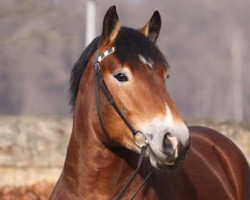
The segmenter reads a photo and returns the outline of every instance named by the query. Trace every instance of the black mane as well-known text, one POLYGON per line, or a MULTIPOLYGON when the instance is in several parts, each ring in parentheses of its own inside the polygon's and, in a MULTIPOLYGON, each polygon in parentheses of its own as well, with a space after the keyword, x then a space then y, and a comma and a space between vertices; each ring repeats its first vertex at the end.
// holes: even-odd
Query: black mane
MULTIPOLYGON (((122 64, 126 61, 132 64, 139 62, 139 58, 138 55, 142 55, 145 59, 150 59, 154 62, 161 62, 167 69, 168 67, 167 62, 162 54, 156 45, 144 36, 140 31, 131 28, 123 27, 120 30, 120 31, 116 40, 115 45, 116 50, 115 53, 117 57, 122 64)), ((70 85, 70 103, 72 106, 74 108, 81 78, 87 64, 89 60, 92 56, 96 50, 100 36, 98 36, 92 41, 84 51, 74 66, 71 72, 70 85)))

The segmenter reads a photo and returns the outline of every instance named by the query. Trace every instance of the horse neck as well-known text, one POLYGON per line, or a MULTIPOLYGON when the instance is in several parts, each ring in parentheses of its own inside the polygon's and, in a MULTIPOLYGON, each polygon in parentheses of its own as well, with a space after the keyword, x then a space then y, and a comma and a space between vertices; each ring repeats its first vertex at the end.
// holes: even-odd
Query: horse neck
POLYGON ((89 95, 93 93, 88 91, 88 97, 83 90, 79 90, 78 98, 74 114, 73 129, 70 141, 68 147, 64 169, 62 175, 68 191, 71 190, 71 192, 87 199, 107 199, 119 192, 124 183, 133 171, 133 167, 131 167, 129 163, 133 163, 132 159, 136 159, 136 156, 131 156, 131 152, 120 149, 112 150, 103 144, 103 142, 99 139, 94 130, 92 120, 90 116, 94 116, 93 112, 96 112, 94 95, 89 95))

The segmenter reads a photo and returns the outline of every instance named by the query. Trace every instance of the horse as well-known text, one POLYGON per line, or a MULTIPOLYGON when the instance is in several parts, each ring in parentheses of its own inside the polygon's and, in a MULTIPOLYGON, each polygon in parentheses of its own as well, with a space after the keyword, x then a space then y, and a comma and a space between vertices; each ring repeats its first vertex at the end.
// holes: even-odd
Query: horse
POLYGON ((130 199, 179 200, 250 200, 250 171, 248 163, 243 154, 234 143, 217 131, 205 127, 195 126, 187 127, 180 115, 175 104, 166 89, 166 81, 168 77, 169 65, 156 44, 161 27, 161 18, 159 12, 155 11, 151 18, 142 28, 137 30, 126 27, 122 27, 116 11, 116 7, 112 6, 105 14, 101 35, 94 39, 84 51, 72 70, 70 82, 71 102, 73 109, 73 127, 62 172, 50 196, 50 200, 77 200, 81 199, 94 200, 130 199))

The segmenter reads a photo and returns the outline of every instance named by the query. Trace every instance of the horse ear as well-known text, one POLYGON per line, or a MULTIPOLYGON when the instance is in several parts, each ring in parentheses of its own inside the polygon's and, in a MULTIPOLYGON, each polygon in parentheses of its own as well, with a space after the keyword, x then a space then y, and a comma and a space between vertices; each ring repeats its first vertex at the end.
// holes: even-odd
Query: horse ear
POLYGON ((120 30, 120 22, 116 11, 116 7, 115 6, 111 6, 106 13, 104 18, 102 31, 101 38, 101 44, 105 46, 106 45, 110 44, 110 43, 114 42, 120 30))
POLYGON ((152 16, 148 23, 141 29, 141 32, 149 39, 154 42, 156 42, 157 38, 158 38, 161 27, 161 17, 158 11, 155 11, 152 16))

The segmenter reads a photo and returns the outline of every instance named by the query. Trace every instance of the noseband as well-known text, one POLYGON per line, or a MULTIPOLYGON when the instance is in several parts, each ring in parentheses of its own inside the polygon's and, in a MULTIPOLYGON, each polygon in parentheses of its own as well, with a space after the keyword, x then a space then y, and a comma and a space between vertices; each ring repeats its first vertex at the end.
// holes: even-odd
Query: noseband
MULTIPOLYGON (((105 126, 102 114, 100 98, 100 88, 108 101, 132 133, 134 136, 138 133, 142 133, 141 132, 135 129, 125 117, 120 110, 114 100, 103 78, 101 69, 100 64, 101 61, 107 56, 115 51, 115 47, 112 47, 100 55, 98 49, 97 50, 94 64, 94 68, 95 92, 97 112, 100 124, 105 135, 111 143, 113 143, 111 139, 105 126)), ((133 174, 131 176, 126 184, 122 189, 115 199, 116 200, 121 200, 125 194, 127 190, 132 183, 136 176, 141 166, 143 158, 146 152, 147 148, 147 144, 141 148, 141 152, 138 159, 137 167, 133 174)), ((137 194, 146 182, 149 177, 152 174, 153 170, 152 168, 151 170, 143 182, 134 194, 130 199, 132 200, 137 194)))

